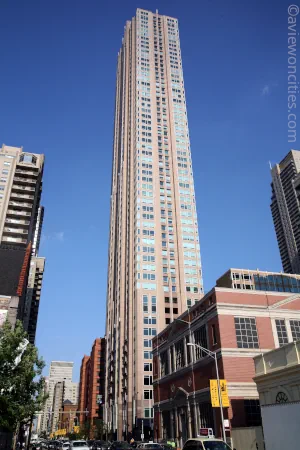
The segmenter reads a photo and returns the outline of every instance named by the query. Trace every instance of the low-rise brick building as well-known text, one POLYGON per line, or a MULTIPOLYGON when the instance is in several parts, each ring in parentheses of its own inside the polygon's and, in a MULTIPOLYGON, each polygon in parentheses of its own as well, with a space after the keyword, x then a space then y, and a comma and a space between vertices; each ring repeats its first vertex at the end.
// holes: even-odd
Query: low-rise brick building
POLYGON ((215 436, 221 437, 220 409, 211 407, 210 388, 210 379, 216 379, 215 360, 206 355, 198 347, 186 345, 189 343, 196 344, 217 353, 219 374, 220 379, 227 379, 230 408, 224 408, 224 417, 229 420, 228 439, 235 428, 256 426, 261 424, 260 408, 257 389, 253 379, 255 375, 253 357, 299 338, 300 330, 300 294, 293 294, 289 292, 272 292, 215 287, 188 311, 175 320, 153 339, 154 434, 156 438, 174 438, 180 446, 188 438, 197 436, 202 427, 213 428, 215 436))
POLYGON ((79 396, 79 420, 81 426, 86 422, 89 422, 92 427, 96 419, 103 419, 103 409, 105 389, 105 338, 97 338, 94 342, 90 356, 83 356, 80 373, 79 396))

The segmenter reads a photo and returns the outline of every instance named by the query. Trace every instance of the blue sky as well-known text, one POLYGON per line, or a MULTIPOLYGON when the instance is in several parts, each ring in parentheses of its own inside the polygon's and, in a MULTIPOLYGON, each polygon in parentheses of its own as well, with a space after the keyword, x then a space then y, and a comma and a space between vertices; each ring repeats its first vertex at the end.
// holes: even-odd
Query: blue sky
POLYGON ((28 1, 2 0, 0 6, 1 28, 0 51, 1 59, 0 82, 0 144, 23 146, 26 151, 46 154, 43 199, 45 217, 40 254, 47 258, 38 326, 37 344, 47 363, 54 359, 74 360, 75 364, 74 379, 78 379, 80 362, 83 354, 89 352, 94 338, 105 334, 106 277, 116 61, 125 22, 133 16, 137 6, 176 17, 179 21, 195 183, 205 290, 210 290, 217 278, 230 267, 257 268, 264 270, 281 270, 281 265, 270 212, 270 183, 269 162, 279 162, 291 147, 287 137, 287 10, 289 3, 284 1, 192 0, 126 1, 74 0, 28 1))

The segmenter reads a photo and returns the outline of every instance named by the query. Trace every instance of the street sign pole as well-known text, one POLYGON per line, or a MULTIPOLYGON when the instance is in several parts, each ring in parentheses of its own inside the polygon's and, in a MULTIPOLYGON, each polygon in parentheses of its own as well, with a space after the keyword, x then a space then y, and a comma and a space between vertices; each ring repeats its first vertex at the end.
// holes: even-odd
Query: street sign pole
POLYGON ((222 429, 223 439, 225 443, 226 441, 226 436, 224 423, 223 408, 222 398, 221 391, 219 375, 217 359, 217 356, 215 352, 214 354, 215 363, 216 369, 216 374, 218 386, 219 401, 220 405, 221 421, 222 425, 222 429))

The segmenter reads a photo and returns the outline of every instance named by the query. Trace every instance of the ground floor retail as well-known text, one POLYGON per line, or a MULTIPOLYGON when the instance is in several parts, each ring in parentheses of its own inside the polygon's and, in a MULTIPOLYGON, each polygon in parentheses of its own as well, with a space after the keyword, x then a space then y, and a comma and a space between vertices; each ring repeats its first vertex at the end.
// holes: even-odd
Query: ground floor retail
MULTIPOLYGON (((209 389, 189 393, 181 387, 174 389, 174 395, 170 399, 154 404, 154 438, 158 440, 161 439, 174 439, 178 447, 182 447, 186 440, 190 438, 199 436, 201 428, 211 428, 215 437, 222 437, 221 417, 220 408, 213 408, 211 404, 210 392, 209 389)), ((243 434, 248 433, 250 428, 261 427, 261 416, 258 398, 242 398, 232 397, 230 400, 230 408, 223 408, 223 412, 226 425, 226 438, 229 443, 237 429, 243 434)))

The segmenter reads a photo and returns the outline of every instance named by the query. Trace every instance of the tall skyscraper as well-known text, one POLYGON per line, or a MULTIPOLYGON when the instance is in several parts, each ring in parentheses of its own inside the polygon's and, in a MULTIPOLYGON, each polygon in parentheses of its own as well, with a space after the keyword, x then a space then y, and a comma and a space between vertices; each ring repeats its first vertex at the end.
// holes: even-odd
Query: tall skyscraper
POLYGON ((295 150, 291 150, 287 155, 280 163, 275 165, 271 170, 272 178, 272 189, 271 210, 281 258, 283 269, 285 273, 291 273, 300 274, 300 226, 300 174, 300 151, 295 150))
POLYGON ((58 361, 52 361, 50 365, 49 375, 48 379, 47 386, 48 399, 46 400, 42 422, 43 430, 41 431, 50 431, 51 429, 53 410, 53 402, 55 386, 57 382, 63 381, 68 382, 72 382, 73 368, 74 362, 58 361))
POLYGON ((68 401, 69 402, 74 405, 78 405, 78 387, 79 387, 78 383, 73 382, 64 380, 65 381, 60 381, 56 382, 54 388, 52 408, 51 423, 51 432, 55 432, 59 427, 60 410, 62 412, 64 402, 68 401))
POLYGON ((45 258, 38 258, 38 253, 44 209, 40 204, 41 197, 44 160, 44 155, 25 152, 21 148, 2 145, 0 152, 0 265, 3 269, 0 276, 0 293, 9 296, 17 296, 19 299, 17 316, 23 323, 25 329, 29 334, 30 342, 34 344, 37 321, 41 284, 44 270, 45 258))
POLYGON ((122 45, 118 56, 111 197, 109 257, 106 329, 107 346, 106 377, 106 420, 119 437, 136 428, 151 428, 153 415, 152 364, 152 337, 203 296, 203 289, 195 196, 178 26, 178 20, 137 8, 136 16, 126 23, 122 45))

